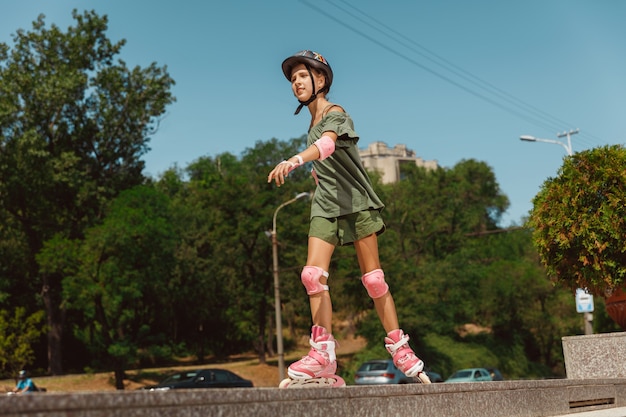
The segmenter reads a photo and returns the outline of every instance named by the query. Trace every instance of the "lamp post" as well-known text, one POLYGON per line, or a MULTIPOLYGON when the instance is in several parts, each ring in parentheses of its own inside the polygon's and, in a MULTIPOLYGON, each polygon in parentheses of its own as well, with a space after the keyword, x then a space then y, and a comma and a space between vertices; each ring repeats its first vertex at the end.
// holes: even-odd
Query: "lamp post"
POLYGON ((285 368, 283 342, 282 327, 282 319, 281 310, 280 291, 278 265, 278 245, 276 228, 278 210, 302 198, 310 196, 308 192, 304 192, 299 194, 298 194, 293 198, 283 203, 277 207, 273 215, 273 224, 271 232, 273 259, 274 294, 275 304, 276 335, 277 339, 278 369, 279 367, 279 382, 285 378, 285 368))
POLYGON ((573 154, 571 142, 571 135, 579 133, 579 129, 575 130, 571 130, 557 135, 558 138, 567 137, 567 144, 561 141, 549 139, 542 139, 538 138, 528 135, 524 135, 520 136, 520 140, 524 141, 533 142, 540 142, 558 144, 564 147, 569 156, 572 156, 573 154))
MULTIPOLYGON (((564 147, 569 156, 572 156, 573 154, 571 142, 571 135, 579 133, 579 129, 576 129, 557 134, 557 137, 561 138, 563 137, 567 137, 567 144, 561 141, 548 139, 541 139, 533 137, 534 136, 524 135, 520 136, 520 140, 524 141, 535 142, 542 142, 549 143, 558 144, 564 147)), ((590 311, 578 311, 583 313, 584 327, 586 336, 593 333, 592 323, 593 317, 590 311)), ((577 297, 578 297, 579 291, 586 294, 586 291, 580 288, 577 292, 577 297)), ((593 308, 593 299, 590 295, 591 299, 591 308, 593 308)), ((578 298, 577 299, 577 310, 578 308, 578 298)))

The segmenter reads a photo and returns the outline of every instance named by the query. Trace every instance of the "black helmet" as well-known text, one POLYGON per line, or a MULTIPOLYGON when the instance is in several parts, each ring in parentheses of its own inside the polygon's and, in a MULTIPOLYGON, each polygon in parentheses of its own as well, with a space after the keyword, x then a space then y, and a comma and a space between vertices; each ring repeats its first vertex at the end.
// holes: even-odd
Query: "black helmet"
POLYGON ((18 375, 18 378, 21 379, 25 379, 27 376, 27 371, 25 370, 21 370, 18 375))
POLYGON ((325 76, 325 86, 316 92, 314 87, 312 96, 306 101, 300 101, 300 105, 294 114, 298 114, 303 106, 310 104, 316 98, 317 94, 324 91, 328 92, 333 80, 333 72, 327 60, 320 54, 316 52, 308 50, 303 50, 284 60, 282 64, 282 70, 287 80, 291 81, 291 74, 294 67, 299 64, 304 64, 309 72, 312 80, 311 67, 312 67, 322 72, 325 76))
POLYGON ((291 74, 293 67, 301 63, 319 70, 323 72, 326 76, 326 88, 329 89, 332 84, 333 78, 333 73, 329 64, 323 56, 316 52, 308 50, 303 50, 284 60, 282 64, 282 69, 287 80, 291 81, 291 74))

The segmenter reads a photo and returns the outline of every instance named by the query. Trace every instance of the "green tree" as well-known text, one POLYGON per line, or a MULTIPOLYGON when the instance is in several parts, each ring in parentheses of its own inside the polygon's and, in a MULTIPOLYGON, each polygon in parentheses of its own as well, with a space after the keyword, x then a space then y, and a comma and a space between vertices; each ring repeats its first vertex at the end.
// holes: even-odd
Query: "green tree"
POLYGON ((450 169, 440 168, 432 170, 414 166, 403 167, 403 179, 397 183, 381 187, 381 194, 386 204, 385 215, 391 234, 383 235, 384 247, 391 247, 389 255, 392 260, 401 255, 405 262, 415 263, 430 257, 441 258, 454 251, 465 241, 469 233, 479 233, 497 228, 497 223, 509 204, 508 199, 501 191, 491 168, 484 163, 473 160, 463 160, 450 169), (396 243, 388 242, 389 238, 396 240, 396 243))
POLYGON ((116 389, 123 389, 124 370, 129 366, 136 363, 141 352, 148 352, 169 348, 168 337, 173 326, 171 296, 177 292, 176 284, 172 279, 175 262, 175 251, 178 238, 172 223, 172 214, 168 197, 151 187, 139 186, 123 192, 115 199, 108 214, 102 224, 89 229, 78 254, 78 268, 75 275, 66 275, 63 285, 65 303, 83 316, 84 326, 75 329, 79 337, 102 364, 115 371, 116 389))
POLYGON ((35 258, 46 242, 56 236, 72 240, 82 238, 84 230, 102 218, 104 204, 123 190, 142 183, 144 162, 139 159, 147 150, 148 137, 158 125, 158 119, 173 100, 170 89, 174 83, 165 69, 152 64, 146 68, 128 68, 125 62, 115 59, 125 42, 112 43, 106 36, 108 19, 93 12, 72 12, 76 24, 63 31, 53 24, 47 29, 42 15, 35 21, 31 31, 18 30, 13 39, 15 44, 12 49, 0 43, 0 170, 0 208, 11 216, 14 224, 19 226, 27 251, 25 256, 26 272, 22 279, 39 284, 47 316, 49 371, 54 374, 62 373, 62 345, 65 315, 61 302, 61 275, 41 273, 35 258))
POLYGON ((527 225, 533 229, 533 239, 542 260, 551 278, 557 283, 573 291, 577 288, 585 288, 592 294, 603 296, 624 285, 626 274, 626 240, 623 235, 626 228, 626 150, 623 145, 611 145, 592 149, 577 153, 565 160, 556 177, 547 179, 533 200, 533 208, 527 225))
MULTIPOLYGON (((397 183, 381 186, 380 190, 387 207, 384 213, 388 229, 381 237, 381 259, 395 299, 401 325, 412 338, 412 343, 428 364, 441 372, 452 372, 459 364, 483 366, 492 361, 510 376, 522 377, 562 372, 562 356, 560 352, 560 335, 568 333, 577 321, 565 292, 550 285, 538 260, 528 231, 519 229, 508 232, 497 227, 498 219, 508 205, 507 197, 502 194, 491 170, 486 164, 470 160, 461 162, 453 168, 430 171, 416 167, 409 167, 403 171, 403 179, 397 183), (477 329, 476 335, 467 331, 477 329)), ((374 313, 370 313, 360 326, 360 331, 371 343, 374 350, 380 343, 380 326, 374 313)))
POLYGON ((212 231, 216 229, 228 232, 221 223, 222 212, 212 205, 213 198, 219 198, 210 178, 217 174, 216 167, 210 158, 192 163, 196 180, 184 182, 184 171, 174 169, 168 170, 155 186, 170 196, 172 201, 173 223, 178 239, 175 255, 176 263, 172 278, 172 285, 175 290, 171 292, 172 311, 175 327, 170 337, 177 343, 183 343, 194 352, 199 361, 203 361, 208 353, 223 355, 232 348, 228 342, 230 332, 226 332, 218 338, 213 333, 214 329, 232 328, 226 314, 230 301, 228 287, 224 285, 226 269, 219 254, 220 250, 229 250, 212 231), (210 183, 205 187, 205 180, 210 183))
POLYGON ((511 375, 526 376, 540 376, 551 372, 562 375, 564 371, 563 367, 560 335, 567 334, 576 326, 578 317, 571 305, 568 292, 552 285, 546 278, 545 270, 540 263, 532 243, 530 232, 526 229, 517 229, 509 232, 483 236, 475 239, 475 247, 472 264, 477 271, 478 295, 480 306, 473 321, 491 329, 492 343, 500 359, 500 367, 511 375))
POLYGON ((16 224, 15 218, 5 211, 0 208, 0 309, 7 309, 12 310, 15 306, 28 307, 32 306, 36 303, 32 296, 37 291, 37 287, 26 278, 28 275, 27 260, 28 248, 19 224, 16 224))
MULTIPOLYGON (((196 214, 202 216, 199 224, 194 225, 195 237, 188 241, 209 268, 202 272, 205 286, 214 288, 214 292, 202 295, 203 299, 211 297, 214 301, 206 304, 208 311, 194 318, 195 327, 214 328, 214 321, 221 318, 223 327, 232 330, 210 341, 210 349, 217 354, 236 351, 253 346, 263 363, 273 337, 270 333, 273 314, 273 290, 271 241, 265 234, 272 226, 272 215, 277 206, 298 192, 307 191, 313 186, 306 170, 292 173, 290 181, 278 190, 267 182, 267 172, 286 154, 293 154, 301 143, 301 138, 288 142, 270 141, 246 150, 241 159, 229 154, 223 154, 213 158, 200 158, 188 167, 189 183, 185 191, 188 203, 196 214), (214 276, 219 272, 219 280, 214 276)), ((280 214, 280 259, 281 271, 289 271, 291 275, 304 261, 308 209, 304 203, 287 207, 280 214), (302 244, 288 244, 299 239, 302 244)), ((291 287, 291 279, 283 272, 282 279, 286 289, 291 287)))
POLYGON ((454 326, 475 318, 475 307, 470 301, 477 297, 475 281, 478 277, 468 273, 467 261, 472 261, 466 247, 472 235, 496 229, 497 221, 508 205, 508 199, 501 192, 492 171, 486 164, 472 160, 465 160, 450 169, 427 170, 421 167, 409 166, 403 169, 403 179, 397 183, 381 187, 381 194, 387 206, 384 213, 388 229, 380 240, 382 262, 393 288, 402 289, 397 295, 399 316, 407 331, 413 328, 420 332, 432 331, 448 333, 454 331, 454 326), (416 303, 430 308, 419 308, 426 313, 414 315, 416 303), (447 307, 452 304, 456 305, 454 309, 447 307))

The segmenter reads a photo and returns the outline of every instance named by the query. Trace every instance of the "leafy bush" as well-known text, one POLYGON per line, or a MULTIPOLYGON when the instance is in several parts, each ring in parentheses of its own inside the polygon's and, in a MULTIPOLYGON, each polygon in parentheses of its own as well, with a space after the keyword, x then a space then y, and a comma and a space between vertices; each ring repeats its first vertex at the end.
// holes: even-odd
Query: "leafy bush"
POLYGON ((28 316, 24 307, 17 307, 14 311, 12 316, 7 310, 0 310, 0 372, 11 377, 15 376, 19 370, 32 363, 36 357, 32 346, 43 332, 42 324, 44 320, 44 312, 40 310, 28 316))
POLYGON ((594 295, 604 296, 623 285, 626 274, 626 240, 623 235, 626 228, 626 150, 621 144, 596 148, 578 153, 566 159, 557 176, 546 181, 533 201, 533 208, 527 224, 533 229, 533 241, 546 268, 553 281, 571 289, 584 288, 594 295))

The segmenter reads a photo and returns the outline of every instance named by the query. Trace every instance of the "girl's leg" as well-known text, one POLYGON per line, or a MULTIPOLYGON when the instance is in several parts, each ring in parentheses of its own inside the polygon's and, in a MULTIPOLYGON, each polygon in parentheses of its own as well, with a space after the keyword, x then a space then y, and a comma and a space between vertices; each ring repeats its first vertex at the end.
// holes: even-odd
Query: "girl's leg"
MULTIPOLYGON (((377 238, 377 234, 372 234, 354 243, 362 275, 377 269, 381 269, 379 257, 377 238)), ((381 297, 373 299, 376 310, 383 326, 387 333, 399 328, 399 326, 395 304, 391 292, 388 292, 381 297)))
POLYGON ((362 275, 367 275, 366 279, 374 279, 368 283, 370 296, 374 293, 386 290, 382 296, 372 296, 376 310, 386 332, 385 346, 391 355, 396 366, 406 375, 410 377, 416 376, 422 371, 424 364, 415 354, 408 344, 409 337, 399 327, 396 308, 393 298, 384 281, 384 274, 380 265, 377 240, 377 234, 372 234, 354 243, 362 275))
MULTIPOLYGON (((313 323, 310 342, 311 348, 308 354, 298 361, 291 364, 288 369, 288 375, 293 379, 304 380, 326 375, 335 375, 337 367, 335 349, 335 341, 332 335, 332 305, 329 291, 326 290, 309 295, 310 306, 313 323)), ((303 271, 304 276, 311 280, 305 285, 311 285, 315 290, 319 289, 319 285, 326 286, 328 278, 321 273, 328 271, 332 254, 335 246, 318 238, 310 237, 308 249, 307 263, 303 271), (314 278, 306 274, 311 267, 314 278), (316 282, 319 275, 319 284, 316 282)))
MULTIPOLYGON (((323 292, 309 296, 310 306, 313 324, 324 327, 329 332, 331 332, 332 326, 332 304, 329 291, 323 291, 323 292)), ((330 262, 335 246, 318 238, 313 237, 309 237, 308 244, 308 253, 306 266, 315 266, 321 268, 325 271, 329 271, 330 262)), ((321 285, 327 285, 327 277, 322 276, 320 279, 321 285)))

